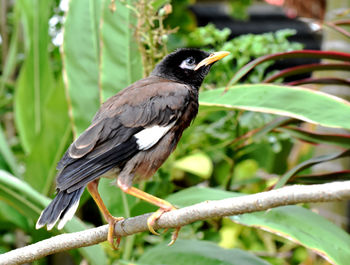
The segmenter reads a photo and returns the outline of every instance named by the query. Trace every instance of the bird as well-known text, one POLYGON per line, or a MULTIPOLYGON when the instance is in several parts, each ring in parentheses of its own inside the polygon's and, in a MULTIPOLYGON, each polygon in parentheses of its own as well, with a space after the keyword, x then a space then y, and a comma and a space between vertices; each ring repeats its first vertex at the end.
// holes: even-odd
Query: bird
MULTIPOLYGON (((147 223, 150 232, 157 234, 153 227, 157 219, 165 212, 177 209, 172 204, 136 188, 133 184, 150 178, 166 160, 176 147, 184 131, 191 123, 197 114, 199 105, 198 100, 199 89, 205 77, 214 63, 230 53, 223 51, 210 53, 199 49, 189 48, 180 48, 164 57, 155 67, 148 77, 139 80, 119 92, 105 101, 95 115, 90 125, 69 147, 57 165, 56 188, 56 195, 49 205, 43 210, 35 225, 37 230, 47 225, 47 230, 51 230, 58 222, 57 228, 62 229, 69 220, 73 218, 79 204, 80 197, 86 187, 109 225, 107 239, 114 249, 118 247, 121 238, 114 238, 114 229, 115 223, 124 219, 123 217, 114 217, 107 209, 98 191, 98 184, 101 177, 116 177, 116 184, 122 191, 159 207, 159 209, 148 218, 147 223)), ((173 233, 171 244, 177 239, 179 228, 173 233)))

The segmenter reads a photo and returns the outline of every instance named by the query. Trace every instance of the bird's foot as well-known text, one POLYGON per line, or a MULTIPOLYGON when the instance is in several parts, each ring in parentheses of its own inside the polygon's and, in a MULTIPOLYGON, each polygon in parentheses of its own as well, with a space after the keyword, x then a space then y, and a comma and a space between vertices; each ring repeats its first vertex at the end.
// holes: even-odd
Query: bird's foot
POLYGON ((124 218, 123 217, 119 217, 109 216, 107 222, 109 223, 108 236, 107 238, 109 243, 110 243, 113 249, 116 250, 119 248, 120 240, 121 242, 121 238, 122 237, 118 236, 115 238, 114 239, 114 234, 115 224, 119 221, 124 220, 124 218))
MULTIPOLYGON (((163 213, 171 211, 178 209, 169 203, 169 206, 165 208, 166 207, 162 208, 159 209, 149 217, 147 221, 147 225, 149 229, 149 231, 155 235, 159 235, 160 234, 156 232, 153 227, 154 227, 156 220, 160 218, 163 213)), ((173 245, 175 242, 178 236, 181 227, 177 227, 173 233, 171 239, 170 243, 167 245, 169 246, 173 245)), ((164 230, 167 231, 167 230, 168 229, 164 230)))
POLYGON ((174 232, 172 233, 171 240, 168 244, 168 246, 172 246, 174 244, 178 237, 179 232, 181 228, 182 227, 176 227, 174 232))

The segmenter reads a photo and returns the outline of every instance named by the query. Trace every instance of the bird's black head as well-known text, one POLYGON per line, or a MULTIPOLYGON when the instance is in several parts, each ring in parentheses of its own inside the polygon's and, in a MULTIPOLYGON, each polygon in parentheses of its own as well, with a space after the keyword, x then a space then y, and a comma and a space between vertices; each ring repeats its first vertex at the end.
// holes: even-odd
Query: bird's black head
POLYGON ((159 76, 167 79, 191 85, 198 89, 202 83, 205 77, 208 73, 213 63, 229 54, 228 52, 224 52, 210 53, 196 49, 190 48, 183 48, 175 51, 164 57, 162 61, 157 64, 151 75, 159 76))

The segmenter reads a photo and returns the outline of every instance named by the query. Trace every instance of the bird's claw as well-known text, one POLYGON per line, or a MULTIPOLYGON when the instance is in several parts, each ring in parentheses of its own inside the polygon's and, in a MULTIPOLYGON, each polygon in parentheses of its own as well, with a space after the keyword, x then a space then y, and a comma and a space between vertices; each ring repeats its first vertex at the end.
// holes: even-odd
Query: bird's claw
MULTIPOLYGON (((168 207, 170 208, 161 208, 159 209, 148 218, 147 223, 148 228, 151 233, 155 235, 159 235, 159 233, 155 231, 153 227, 154 227, 156 220, 160 218, 160 217, 163 213, 171 211, 177 209, 172 205, 168 207)), ((169 246, 173 245, 175 242, 178 236, 181 227, 177 227, 173 233, 171 239, 170 243, 167 245, 169 246)), ((165 229, 166 232, 169 229, 165 229)))
POLYGON ((116 217, 113 216, 109 217, 107 221, 108 221, 109 225, 108 234, 108 238, 107 236, 108 241, 114 250, 117 250, 119 247, 120 242, 122 237, 118 236, 115 238, 114 237, 114 232, 115 224, 119 221, 124 220, 124 218, 122 217, 116 217))
POLYGON ((164 212, 171 211, 167 209, 160 208, 147 219, 147 225, 150 232, 155 235, 159 235, 159 233, 155 231, 153 227, 154 227, 155 221, 160 218, 160 217, 164 212))
POLYGON ((174 229, 176 230, 172 233, 171 240, 168 244, 168 246, 172 246, 174 244, 178 237, 179 232, 181 228, 182 227, 178 227, 174 229))

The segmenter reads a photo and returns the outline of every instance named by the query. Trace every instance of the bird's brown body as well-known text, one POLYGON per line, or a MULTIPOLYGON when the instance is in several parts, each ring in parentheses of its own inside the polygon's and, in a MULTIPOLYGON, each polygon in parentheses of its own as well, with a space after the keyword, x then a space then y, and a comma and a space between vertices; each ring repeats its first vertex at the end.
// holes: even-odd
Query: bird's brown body
MULTIPOLYGON (((198 91, 189 85, 173 82, 157 76, 151 76, 135 83, 109 99, 102 105, 100 110, 95 116, 90 127, 73 143, 59 165, 63 170, 57 179, 57 188, 61 190, 68 189, 73 191, 86 185, 90 179, 81 174, 64 174, 64 171, 70 172, 72 167, 76 171, 75 163, 80 163, 82 157, 88 158, 87 162, 78 166, 83 168, 89 165, 89 161, 99 156, 103 156, 110 150, 120 143, 127 142, 134 133, 145 128, 155 126, 165 126, 175 122, 168 132, 150 149, 140 150, 133 149, 125 156, 132 158, 125 163, 118 164, 115 172, 119 172, 118 183, 129 187, 136 181, 142 180, 152 176, 174 150, 183 132, 190 124, 198 112, 198 91), (150 99, 144 102, 145 98, 150 99)), ((113 164, 103 170, 115 168, 113 164)))
POLYGON ((124 90, 106 102, 106 107, 112 111, 117 111, 114 97, 122 101, 123 94, 133 95, 133 103, 125 102, 119 103, 124 107, 128 105, 133 108, 133 113, 123 119, 124 125, 128 127, 160 125, 168 125, 171 115, 176 122, 166 135, 159 140, 156 145, 147 150, 138 152, 132 159, 127 162, 118 177, 118 181, 119 185, 130 186, 134 183, 144 180, 152 176, 164 162, 176 147, 181 137, 183 132, 190 124, 197 114, 198 110, 198 91, 194 88, 188 85, 173 82, 159 77, 152 76, 138 82, 124 90), (140 107, 140 103, 142 100, 141 95, 151 99, 149 102, 140 107), (173 90, 176 85, 176 91, 173 90))
POLYGON ((125 192, 161 207, 149 220, 148 225, 151 232, 155 233, 153 226, 154 222, 164 212, 174 209, 172 204, 132 187, 133 183, 151 177, 175 149, 184 131, 195 117, 198 111, 198 90, 212 63, 227 55, 227 52, 223 52, 211 54, 196 49, 181 49, 164 58, 156 67, 149 77, 139 80, 107 100, 96 114, 90 126, 73 142, 56 167, 59 171, 56 182, 58 194, 46 209, 42 213, 37 222, 37 229, 46 224, 49 230, 59 221, 58 228, 62 228, 68 220, 72 218, 78 206, 80 197, 86 186, 96 202, 106 220, 110 225, 108 239, 113 244, 114 223, 122 219, 113 217, 106 208, 97 190, 99 178, 108 175, 117 178, 117 185, 125 192))

